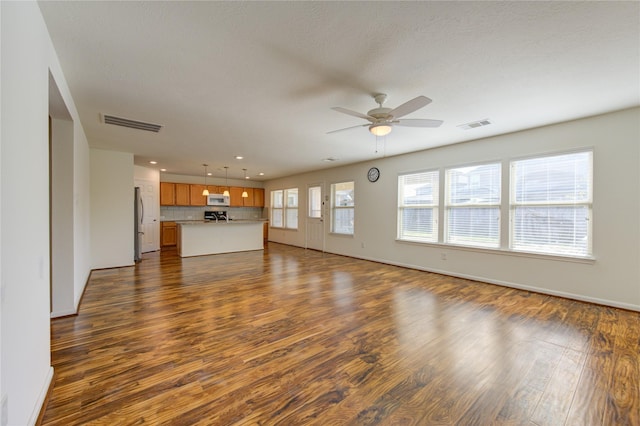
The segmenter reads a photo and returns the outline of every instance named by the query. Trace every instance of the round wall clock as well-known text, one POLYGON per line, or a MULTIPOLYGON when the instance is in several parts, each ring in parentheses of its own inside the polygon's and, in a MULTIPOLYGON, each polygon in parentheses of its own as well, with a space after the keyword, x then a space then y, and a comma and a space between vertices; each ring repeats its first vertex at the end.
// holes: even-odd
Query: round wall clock
POLYGON ((370 182, 375 182, 379 179, 380 175, 380 172, 378 168, 374 167, 373 167, 368 170, 367 177, 370 182))

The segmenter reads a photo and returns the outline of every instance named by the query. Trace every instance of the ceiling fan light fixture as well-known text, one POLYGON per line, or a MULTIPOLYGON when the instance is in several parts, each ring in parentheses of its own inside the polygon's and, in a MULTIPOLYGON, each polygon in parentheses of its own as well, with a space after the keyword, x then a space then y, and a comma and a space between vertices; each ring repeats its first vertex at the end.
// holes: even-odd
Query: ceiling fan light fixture
POLYGON ((384 123, 380 123, 382 124, 372 124, 369 128, 370 132, 376 136, 384 136, 390 133, 392 129, 391 125, 384 123))

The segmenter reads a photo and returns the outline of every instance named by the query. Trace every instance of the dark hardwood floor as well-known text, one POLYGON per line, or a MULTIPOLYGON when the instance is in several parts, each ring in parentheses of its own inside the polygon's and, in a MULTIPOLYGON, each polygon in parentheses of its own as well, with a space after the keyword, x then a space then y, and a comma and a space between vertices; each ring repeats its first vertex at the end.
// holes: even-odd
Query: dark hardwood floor
POLYGON ((43 418, 44 425, 136 425, 140 424, 209 425, 369 425, 640 425, 640 314, 471 281, 270 243, 268 250, 180 259, 174 252, 146 254, 138 266, 92 272, 78 316, 52 320, 52 362, 55 369, 55 385, 43 418))

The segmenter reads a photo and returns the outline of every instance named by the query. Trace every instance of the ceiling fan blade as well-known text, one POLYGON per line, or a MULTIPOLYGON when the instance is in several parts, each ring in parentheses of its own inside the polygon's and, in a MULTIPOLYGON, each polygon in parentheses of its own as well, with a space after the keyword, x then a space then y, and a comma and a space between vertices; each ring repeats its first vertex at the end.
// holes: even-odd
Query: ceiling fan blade
POLYGON ((402 120, 394 121, 393 123, 399 126, 416 127, 431 127, 429 128, 439 127, 443 122, 442 120, 426 119, 404 119, 402 120))
POLYGON ((375 118, 369 116, 358 112, 347 109, 340 107, 332 107, 333 110, 349 115, 368 120, 372 122, 375 121, 375 118))
POLYGON ((388 113, 396 119, 411 113, 427 105, 433 101, 431 99, 424 96, 419 96, 409 101, 408 101, 392 110, 388 113))
POLYGON ((361 124, 363 125, 358 125, 345 128, 332 131, 327 132, 327 134, 330 134, 340 132, 347 130, 353 129, 359 127, 363 127, 371 125, 369 124, 361 124))

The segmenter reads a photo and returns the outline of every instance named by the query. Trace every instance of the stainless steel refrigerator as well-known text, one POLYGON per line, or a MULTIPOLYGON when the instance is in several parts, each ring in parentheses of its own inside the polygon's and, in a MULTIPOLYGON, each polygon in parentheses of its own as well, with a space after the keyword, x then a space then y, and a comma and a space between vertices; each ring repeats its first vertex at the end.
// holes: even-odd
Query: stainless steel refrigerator
POLYGON ((144 233, 142 230, 143 219, 144 215, 144 206, 140 191, 140 187, 135 187, 134 190, 134 261, 137 262, 141 261, 142 257, 142 237, 144 233))

